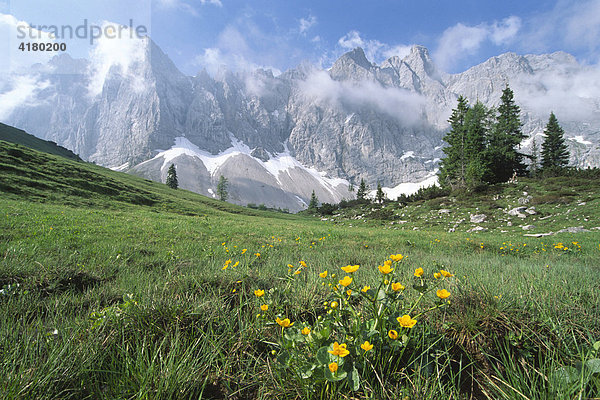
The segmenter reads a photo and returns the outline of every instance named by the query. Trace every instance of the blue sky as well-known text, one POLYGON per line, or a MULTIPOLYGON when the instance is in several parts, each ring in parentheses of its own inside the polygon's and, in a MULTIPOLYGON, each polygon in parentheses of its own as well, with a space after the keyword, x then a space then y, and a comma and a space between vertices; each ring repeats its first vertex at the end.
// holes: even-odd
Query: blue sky
MULTIPOLYGON (((581 63, 598 64, 600 60, 600 0, 563 1, 559 0, 518 1, 430 0, 377 0, 367 1, 347 0, 293 1, 253 0, 120 0, 87 1, 79 0, 0 0, 0 9, 6 26, 9 17, 35 25, 79 25, 86 19, 91 23, 101 24, 103 20, 126 25, 132 19, 135 24, 147 27, 152 38, 184 73, 193 75, 203 67, 214 70, 218 65, 226 64, 232 70, 263 66, 281 72, 305 60, 327 68, 340 55, 356 46, 364 48, 370 60, 378 63, 391 55, 404 55, 411 44, 425 45, 441 69, 447 72, 460 72, 493 56, 509 51, 520 53, 542 53, 562 50, 574 54, 581 63)), ((86 56, 90 49, 89 43, 82 39, 69 41, 69 52, 79 57, 86 56)), ((8 46, 15 46, 14 38, 8 46)))

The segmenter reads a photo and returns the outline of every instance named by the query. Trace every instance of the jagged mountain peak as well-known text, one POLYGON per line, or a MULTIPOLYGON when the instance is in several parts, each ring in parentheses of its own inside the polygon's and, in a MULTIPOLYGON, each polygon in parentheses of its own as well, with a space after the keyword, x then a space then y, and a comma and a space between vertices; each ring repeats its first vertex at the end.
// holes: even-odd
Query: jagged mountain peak
POLYGON ((344 54, 334 63, 330 70, 330 74, 333 79, 340 80, 362 80, 371 76, 371 69, 373 68, 373 64, 368 60, 362 48, 358 47, 344 54))

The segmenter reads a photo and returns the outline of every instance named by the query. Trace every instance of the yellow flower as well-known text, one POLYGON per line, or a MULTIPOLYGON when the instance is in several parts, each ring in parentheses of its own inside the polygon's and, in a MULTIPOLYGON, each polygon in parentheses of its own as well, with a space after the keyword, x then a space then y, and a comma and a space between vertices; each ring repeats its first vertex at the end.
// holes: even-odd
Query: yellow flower
POLYGON ((332 373, 336 373, 338 369, 338 364, 335 362, 333 362, 329 364, 328 367, 331 372, 332 373))
POLYGON ((388 335, 390 338, 394 340, 397 339, 398 335, 397 331, 393 330, 390 330, 388 333, 388 335))
POLYGON ((341 267, 342 270, 347 273, 351 273, 355 272, 359 269, 359 265, 349 265, 345 267, 341 267))
POLYGON ((447 278, 455 276, 453 274, 449 273, 450 272, 444 270, 440 270, 441 275, 442 275, 447 278))
POLYGON ((390 255, 390 259, 393 261, 398 262, 402 260, 404 256, 401 254, 397 254, 393 255, 390 255))
POLYGON ((277 316, 276 321, 280 326, 281 326, 285 328, 290 327, 295 323, 291 322, 290 321, 288 318, 286 318, 282 320, 278 317, 277 316))
POLYGON ((299 269, 295 271, 294 274, 295 275, 299 275, 301 272, 301 270, 299 269))
POLYGON ((338 307, 338 305, 339 305, 337 301, 333 301, 332 303, 331 301, 330 307, 334 309, 338 307))
POLYGON ((434 278, 437 279, 439 279, 441 277, 441 273, 437 272, 434 273, 434 278))
POLYGON ((304 327, 301 331, 302 334, 305 335, 309 335, 311 331, 312 330, 308 327, 304 327))
POLYGON ((303 268, 307 268, 307 266, 306 262, 302 261, 299 262, 300 264, 303 268))
POLYGON ((238 266, 239 265, 239 261, 236 261, 232 266, 232 268, 234 268, 238 266))
POLYGON ((414 276, 417 277, 421 277, 424 273, 424 272, 423 268, 417 268, 414 273, 414 276))
POLYGON ((392 272, 393 271, 393 267, 392 269, 391 266, 386 263, 384 263, 384 266, 381 266, 381 265, 378 267, 379 271, 383 274, 388 274, 392 272))
POLYGON ((349 276, 345 276, 342 280, 339 280, 339 284, 342 286, 346 287, 350 285, 351 284, 353 279, 349 276))
POLYGON ((360 290, 364 293, 365 293, 369 290, 370 290, 371 287, 367 285, 365 286, 360 290))
POLYGON ((261 297, 265 294, 264 290, 262 290, 258 289, 260 290, 255 290, 254 293, 256 297, 261 297))
POLYGON ((229 259, 224 263, 224 265, 222 269, 223 270, 227 269, 231 263, 232 261, 233 260, 229 259))
POLYGON ((397 320, 402 327, 411 328, 417 323, 417 320, 410 317, 410 315, 405 315, 401 317, 396 318, 398 319, 397 320))
POLYGON ((450 296, 450 292, 445 289, 441 289, 443 290, 437 290, 436 293, 437 297, 438 297, 443 300, 444 299, 448 298, 450 296))
POLYGON ((348 296, 351 296, 352 290, 350 289, 349 288, 346 292, 348 296))
POLYGON ((365 341, 360 347, 366 352, 372 349, 373 348, 373 344, 370 344, 369 341, 365 341))
POLYGON ((241 253, 242 255, 246 253, 247 251, 247 249, 243 249, 241 253))
POLYGON ((318 275, 322 278, 326 278, 328 273, 328 271, 326 270, 324 271, 318 275))
POLYGON ((403 290, 406 288, 400 283, 392 283, 391 287, 393 291, 398 291, 403 290))
POLYGON ((329 350, 328 352, 336 356, 342 357, 342 358, 346 356, 351 353, 347 350, 347 346, 344 342, 344 344, 338 344, 338 342, 334 342, 333 346, 333 350, 329 350))
POLYGON ((291 264, 287 264, 287 266, 289 269, 293 269, 295 267, 291 264))
POLYGON ((260 309, 264 312, 268 310, 269 306, 266 304, 264 304, 260 306, 260 309))

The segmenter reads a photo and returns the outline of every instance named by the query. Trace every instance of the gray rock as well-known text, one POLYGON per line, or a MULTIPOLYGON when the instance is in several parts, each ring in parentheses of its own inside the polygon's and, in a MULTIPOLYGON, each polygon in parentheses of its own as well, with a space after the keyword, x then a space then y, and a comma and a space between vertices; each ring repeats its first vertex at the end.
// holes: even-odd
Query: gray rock
POLYGON ((582 226, 578 226, 580 227, 570 227, 557 231, 557 233, 575 233, 590 232, 590 230, 586 229, 582 226))
POLYGON ((535 226, 533 225, 526 225, 521 228, 524 230, 530 230, 535 229, 535 226))
POLYGON ((440 209, 438 212, 438 214, 450 214, 451 212, 451 210, 449 209, 440 209))
POLYGON ((534 208, 536 207, 530 207, 525 210, 526 213, 532 215, 536 215, 537 213, 536 209, 534 208))
POLYGON ((472 214, 470 217, 470 222, 473 223, 477 224, 481 223, 485 221, 487 217, 485 214, 472 214))
POLYGON ((478 226, 472 228, 468 230, 467 229, 467 233, 471 233, 484 232, 488 231, 488 229, 484 227, 478 226))

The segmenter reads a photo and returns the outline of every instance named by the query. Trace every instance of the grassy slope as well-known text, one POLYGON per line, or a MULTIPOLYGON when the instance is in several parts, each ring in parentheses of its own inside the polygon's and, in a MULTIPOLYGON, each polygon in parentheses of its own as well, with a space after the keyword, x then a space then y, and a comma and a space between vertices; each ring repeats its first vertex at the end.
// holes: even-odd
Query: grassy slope
MULTIPOLYGON (((310 268, 300 276, 302 284, 293 288, 287 313, 295 319, 317 311, 324 296, 315 274, 325 269, 332 271, 346 264, 362 264, 360 279, 365 283, 376 282, 378 265, 391 253, 405 253, 403 274, 408 282, 416 266, 431 270, 439 262, 457 275, 452 307, 445 315, 432 317, 428 325, 476 358, 508 337, 515 343, 513 351, 536 354, 523 358, 524 365, 547 373, 559 363, 575 362, 592 341, 600 339, 600 300, 599 233, 561 234, 548 238, 524 238, 521 232, 447 233, 446 226, 426 230, 425 221, 414 231, 353 221, 335 222, 250 210, 88 164, 73 162, 0 142, 0 286, 17 283, 21 286, 0 296, 0 369, 7 372, 0 379, 0 393, 6 398, 185 398, 203 393, 206 398, 294 397, 294 390, 267 367, 268 351, 254 322, 254 289, 281 286, 289 264, 305 260, 310 268), (89 315, 121 302, 126 293, 132 293, 139 303, 137 311, 95 329, 89 315), (220 270, 227 258, 242 262, 235 270, 220 270), (554 244, 579 242, 567 251, 555 249, 554 244), (550 364, 538 361, 538 350, 550 364)), ((522 392, 533 385, 531 376, 514 381, 517 372, 499 378, 522 392)), ((436 398, 449 395, 441 389, 412 388, 411 397, 436 398)), ((547 398, 543 378, 529 398, 547 398)), ((499 384, 506 393, 511 393, 495 379, 485 386, 491 392, 499 384)), ((392 383, 389 394, 382 388, 378 396, 394 398, 392 383)), ((421 203, 421 209, 434 206, 421 203)))
POLYGON ((0 123, 0 140, 21 145, 40 151, 75 160, 80 160, 79 156, 67 149, 56 144, 56 143, 43 140, 31 135, 24 131, 2 123, 0 123))

